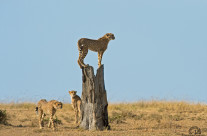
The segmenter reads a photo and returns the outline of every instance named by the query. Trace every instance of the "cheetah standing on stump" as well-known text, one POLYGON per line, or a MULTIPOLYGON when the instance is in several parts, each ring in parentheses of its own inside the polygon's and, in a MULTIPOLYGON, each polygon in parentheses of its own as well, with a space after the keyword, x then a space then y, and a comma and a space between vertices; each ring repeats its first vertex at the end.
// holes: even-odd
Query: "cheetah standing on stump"
POLYGON ((108 44, 110 40, 114 40, 115 39, 114 34, 110 33, 108 33, 106 34, 102 37, 97 40, 94 40, 85 38, 81 38, 78 42, 78 46, 79 54, 78 63, 80 67, 81 68, 86 67, 88 66, 84 64, 84 59, 86 56, 88 52, 88 49, 95 52, 98 52, 98 65, 100 68, 103 54, 107 48, 108 44))

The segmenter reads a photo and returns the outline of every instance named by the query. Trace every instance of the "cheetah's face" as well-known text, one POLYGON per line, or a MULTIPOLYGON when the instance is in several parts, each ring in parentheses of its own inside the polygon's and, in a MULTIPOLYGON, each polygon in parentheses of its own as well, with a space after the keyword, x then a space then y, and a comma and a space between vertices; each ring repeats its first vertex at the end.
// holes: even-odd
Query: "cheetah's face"
POLYGON ((64 105, 60 102, 55 102, 53 106, 54 106, 55 109, 62 109, 62 105, 64 105))
POLYGON ((114 34, 110 33, 107 33, 106 36, 109 40, 114 40, 115 38, 114 34))
POLYGON ((77 91, 69 91, 70 96, 72 97, 76 96, 77 91))

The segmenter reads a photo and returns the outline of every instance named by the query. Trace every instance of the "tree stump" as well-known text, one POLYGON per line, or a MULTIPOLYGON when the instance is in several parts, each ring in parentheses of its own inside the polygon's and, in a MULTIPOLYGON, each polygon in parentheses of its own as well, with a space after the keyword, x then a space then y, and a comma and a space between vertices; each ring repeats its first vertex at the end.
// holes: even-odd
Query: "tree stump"
POLYGON ((110 129, 110 127, 108 121, 108 105, 107 98, 104 81, 104 69, 103 64, 101 67, 97 69, 97 73, 95 77, 94 72, 92 65, 85 68, 84 67, 82 71, 83 77, 82 75, 83 80, 82 85, 82 94, 81 98, 82 102, 81 109, 81 118, 79 127, 88 130, 99 130, 110 129))

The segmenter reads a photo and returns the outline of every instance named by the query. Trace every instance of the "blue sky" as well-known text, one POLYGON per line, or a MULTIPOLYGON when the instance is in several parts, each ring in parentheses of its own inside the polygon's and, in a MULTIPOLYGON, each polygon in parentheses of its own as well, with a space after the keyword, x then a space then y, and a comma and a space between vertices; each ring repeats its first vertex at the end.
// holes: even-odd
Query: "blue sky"
MULTIPOLYGON (((37 0, 33 1, 23 0, 0 0, 0 84, 0 102, 19 102, 30 101, 35 102, 42 98, 51 99, 56 99, 65 102, 70 102, 70 98, 68 94, 68 90, 77 90, 79 95, 81 95, 82 84, 81 79, 81 71, 77 63, 78 54, 77 45, 78 39, 83 38, 97 39, 107 33, 114 33, 116 39, 110 42, 107 50, 103 56, 103 62, 105 70, 105 85, 107 92, 109 102, 130 102, 155 99, 162 100, 183 100, 201 102, 207 102, 207 98, 206 94, 207 88, 207 0, 137 0, 122 1, 118 0, 92 0, 88 1, 76 0, 72 1, 66 0, 37 0)), ((96 72, 97 66, 97 54, 90 51, 85 59, 85 63, 92 65, 96 72)))

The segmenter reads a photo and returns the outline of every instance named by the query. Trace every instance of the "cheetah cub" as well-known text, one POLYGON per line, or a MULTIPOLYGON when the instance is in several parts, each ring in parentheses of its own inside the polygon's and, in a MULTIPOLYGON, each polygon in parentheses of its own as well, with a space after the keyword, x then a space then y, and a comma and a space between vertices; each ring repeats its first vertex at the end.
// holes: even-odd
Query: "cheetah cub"
POLYGON ((82 38, 78 40, 78 44, 79 56, 78 61, 77 61, 81 69, 82 68, 89 66, 84 64, 84 59, 86 56, 88 52, 88 50, 95 51, 93 52, 98 52, 98 66, 100 67, 101 65, 102 57, 107 48, 108 44, 110 40, 115 40, 115 38, 114 34, 110 33, 106 33, 104 36, 96 40, 84 38, 82 38))
POLYGON ((55 127, 53 117, 56 112, 57 109, 62 109, 62 105, 64 105, 60 102, 55 100, 52 100, 48 102, 47 103, 46 99, 41 99, 38 103, 36 108, 36 112, 39 116, 39 123, 40 129, 42 129, 44 125, 43 120, 47 113, 50 115, 49 121, 48 124, 49 129, 51 126, 52 123, 52 129, 55 130, 55 127))
POLYGON ((71 95, 71 100, 72 102, 71 103, 73 108, 75 112, 75 124, 81 123, 80 122, 80 117, 81 113, 80 109, 81 103, 81 99, 76 93, 78 92, 73 90, 71 91, 69 91, 70 97, 71 95))

